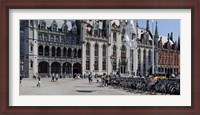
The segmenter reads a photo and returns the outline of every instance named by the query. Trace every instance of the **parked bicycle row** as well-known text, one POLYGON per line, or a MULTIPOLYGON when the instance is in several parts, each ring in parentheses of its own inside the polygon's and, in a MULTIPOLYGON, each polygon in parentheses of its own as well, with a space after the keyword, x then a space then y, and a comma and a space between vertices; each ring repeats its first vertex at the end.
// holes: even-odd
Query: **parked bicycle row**
POLYGON ((140 78, 122 77, 111 77, 110 81, 110 85, 116 88, 123 88, 125 90, 133 91, 135 90, 143 92, 148 91, 152 93, 152 91, 154 91, 162 94, 179 95, 180 95, 180 79, 156 79, 156 81, 154 80, 155 83, 152 83, 152 78, 140 78))

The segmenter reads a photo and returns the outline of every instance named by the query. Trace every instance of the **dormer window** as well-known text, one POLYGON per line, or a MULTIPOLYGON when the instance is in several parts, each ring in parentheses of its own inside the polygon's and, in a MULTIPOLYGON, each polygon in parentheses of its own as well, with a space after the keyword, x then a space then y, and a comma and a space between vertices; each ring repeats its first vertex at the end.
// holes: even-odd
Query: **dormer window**
POLYGON ((57 31, 57 24, 55 20, 54 20, 51 25, 52 32, 53 31, 57 31))
POLYGON ((68 33, 68 26, 66 24, 63 29, 64 34, 65 33, 68 33))
POLYGON ((40 20, 40 29, 45 29, 46 27, 46 23, 43 19, 41 22, 40 20))
POLYGON ((55 23, 52 27, 52 31, 57 31, 57 25, 55 23))
POLYGON ((72 32, 73 34, 77 34, 77 28, 75 27, 73 27, 72 32))

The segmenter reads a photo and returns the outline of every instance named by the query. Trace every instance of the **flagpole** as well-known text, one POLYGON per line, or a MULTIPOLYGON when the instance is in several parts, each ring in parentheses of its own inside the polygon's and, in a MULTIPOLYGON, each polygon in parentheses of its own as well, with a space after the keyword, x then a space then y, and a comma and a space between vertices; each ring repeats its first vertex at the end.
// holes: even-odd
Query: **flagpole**
POLYGON ((152 20, 152 52, 153 50, 152 55, 152 74, 154 74, 154 20, 152 20))

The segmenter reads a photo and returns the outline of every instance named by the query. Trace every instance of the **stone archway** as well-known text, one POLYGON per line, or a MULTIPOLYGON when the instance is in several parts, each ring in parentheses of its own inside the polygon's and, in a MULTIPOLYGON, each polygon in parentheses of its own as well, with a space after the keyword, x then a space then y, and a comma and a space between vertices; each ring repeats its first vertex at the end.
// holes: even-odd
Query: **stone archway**
POLYGON ((43 61, 39 63, 38 69, 38 73, 49 73, 49 63, 45 61, 43 61))
POLYGON ((72 64, 68 62, 64 62, 66 63, 63 63, 63 69, 62 67, 63 71, 62 70, 63 74, 71 74, 72 73, 71 69, 72 71, 71 67, 72 69, 72 64))
POLYGON ((56 73, 60 74, 61 72, 61 64, 57 62, 53 62, 51 65, 51 73, 56 73))
POLYGON ((75 73, 79 73, 82 74, 82 68, 80 63, 74 63, 73 68, 73 76, 75 73))

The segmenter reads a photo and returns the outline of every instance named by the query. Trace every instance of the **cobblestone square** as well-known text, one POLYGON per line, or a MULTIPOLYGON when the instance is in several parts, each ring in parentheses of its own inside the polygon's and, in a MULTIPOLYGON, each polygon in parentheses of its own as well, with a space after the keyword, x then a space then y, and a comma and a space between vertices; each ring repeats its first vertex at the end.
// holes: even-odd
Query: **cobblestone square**
POLYGON ((20 86, 20 92, 19 90, 20 95, 148 95, 148 92, 142 93, 135 91, 127 91, 120 88, 115 88, 111 86, 105 87, 107 86, 101 86, 101 84, 96 82, 96 80, 95 78, 91 84, 89 84, 88 79, 75 79, 71 78, 57 79, 59 80, 55 82, 51 82, 51 78, 41 78, 41 87, 37 87, 38 80, 37 79, 29 78, 25 78, 22 80, 22 84, 20 86))

